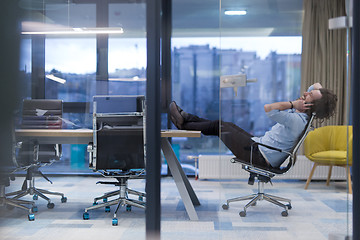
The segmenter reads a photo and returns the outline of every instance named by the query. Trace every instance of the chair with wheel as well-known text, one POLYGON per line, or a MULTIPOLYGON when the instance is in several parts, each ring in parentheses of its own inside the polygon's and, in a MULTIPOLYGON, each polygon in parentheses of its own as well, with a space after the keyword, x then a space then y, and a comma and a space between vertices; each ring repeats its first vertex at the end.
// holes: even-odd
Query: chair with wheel
MULTIPOLYGON (((50 165, 60 159, 61 155, 61 145, 57 144, 39 144, 37 140, 33 138, 33 140, 18 142, 16 144, 16 163, 17 167, 16 171, 26 171, 26 176, 21 189, 21 190, 6 194, 6 196, 13 196, 13 200, 18 199, 27 195, 32 195, 34 200, 38 200, 39 197, 47 201, 47 208, 52 209, 55 205, 47 195, 54 195, 61 196, 61 202, 64 203, 68 200, 63 193, 50 191, 38 188, 35 187, 35 176, 41 176, 52 184, 50 179, 40 171, 40 167, 50 165)), ((62 100, 37 99, 23 100, 22 117, 21 129, 60 129, 62 126, 62 100)), ((33 206, 33 212, 37 212, 37 206, 33 206)))
POLYGON ((112 221, 112 225, 118 225, 117 212, 121 206, 125 206, 127 211, 131 211, 132 206, 145 209, 145 193, 133 190, 128 187, 128 179, 143 179, 145 175, 145 103, 144 96, 116 96, 94 96, 93 103, 93 142, 88 145, 89 159, 89 168, 99 173, 106 178, 112 178, 117 181, 99 181, 98 184, 109 184, 117 186, 118 189, 94 198, 93 205, 84 209, 83 219, 86 220, 90 219, 89 211, 95 209, 104 208, 106 213, 111 211, 110 206, 116 205, 112 221), (136 195, 137 199, 130 198, 129 194, 136 195))
POLYGON ((15 180, 15 175, 12 173, 17 170, 17 165, 15 155, 15 148, 16 144, 14 130, 12 135, 12 148, 11 155, 7 162, 5 158, 0 167, 0 206, 3 206, 9 209, 15 208, 19 208, 28 211, 28 220, 31 221, 35 220, 35 216, 33 212, 35 205, 35 201, 30 201, 19 199, 13 199, 6 196, 5 191, 6 187, 10 187, 10 180, 15 180), (13 160, 11 162, 10 158, 13 160))
POLYGON ((249 185, 253 185, 256 178, 258 182, 258 192, 247 196, 233 198, 227 200, 226 204, 223 204, 222 209, 227 210, 231 202, 235 202, 239 201, 250 200, 245 206, 243 211, 240 211, 239 214, 241 217, 245 217, 247 213, 247 209, 252 206, 255 206, 258 201, 265 200, 280 207, 284 209, 280 214, 284 217, 288 216, 288 211, 292 208, 290 199, 280 197, 268 194, 264 192, 264 187, 265 183, 271 183, 272 185, 271 179, 277 175, 281 175, 285 173, 291 169, 295 165, 296 161, 296 154, 299 148, 305 139, 309 131, 313 129, 312 124, 315 116, 314 112, 297 142, 290 151, 286 151, 263 144, 259 143, 254 143, 251 147, 251 156, 255 145, 260 145, 271 149, 276 151, 283 152, 289 154, 283 165, 277 168, 265 169, 253 166, 253 165, 240 159, 236 158, 231 159, 231 163, 238 163, 242 164, 242 168, 246 171, 250 173, 250 176, 248 182, 249 185))

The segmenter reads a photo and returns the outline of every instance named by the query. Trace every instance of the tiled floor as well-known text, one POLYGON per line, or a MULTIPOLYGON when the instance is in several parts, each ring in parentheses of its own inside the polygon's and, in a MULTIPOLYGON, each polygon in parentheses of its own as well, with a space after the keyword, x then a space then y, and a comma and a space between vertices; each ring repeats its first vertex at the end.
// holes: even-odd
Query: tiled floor
MULTIPOLYGON (((292 207, 287 218, 281 216, 282 209, 265 201, 261 201, 254 207, 249 208, 245 218, 238 216, 246 202, 233 203, 228 210, 223 210, 221 206, 227 199, 252 193, 256 190, 256 185, 250 187, 245 180, 234 181, 222 180, 203 181, 191 179, 190 181, 201 203, 196 209, 200 221, 189 221, 173 179, 169 178, 162 178, 161 193, 162 204, 161 239, 167 240, 200 239, 246 239, 257 240, 302 239, 307 240, 344 239, 345 234, 351 235, 352 227, 351 220, 352 196, 346 194, 346 182, 331 182, 331 187, 326 187, 324 182, 312 182, 308 190, 303 189, 305 182, 290 180, 279 180, 265 186, 265 192, 292 199, 292 207)), ((119 226, 111 226, 115 206, 111 206, 111 213, 106 212, 102 209, 89 211, 90 220, 82 220, 84 208, 92 205, 93 198, 116 188, 110 185, 96 185, 95 183, 102 178, 75 176, 77 177, 52 177, 53 185, 42 179, 37 179, 35 186, 51 190, 64 192, 68 199, 67 203, 61 203, 60 197, 53 197, 54 209, 46 208, 47 202, 41 199, 37 200, 38 211, 35 215, 35 221, 31 222, 27 220, 27 214, 24 210, 0 208, 0 240, 31 239, 69 240, 74 239, 119 239, 123 240, 132 239, 140 240, 145 238, 145 210, 132 207, 132 211, 127 212, 124 207, 118 211, 119 226)), ((144 190, 145 180, 134 180, 129 183, 129 187, 139 190, 144 190)), ((17 178, 6 190, 8 192, 20 187, 23 179, 17 178)), ((23 198, 31 201, 31 196, 23 198)))

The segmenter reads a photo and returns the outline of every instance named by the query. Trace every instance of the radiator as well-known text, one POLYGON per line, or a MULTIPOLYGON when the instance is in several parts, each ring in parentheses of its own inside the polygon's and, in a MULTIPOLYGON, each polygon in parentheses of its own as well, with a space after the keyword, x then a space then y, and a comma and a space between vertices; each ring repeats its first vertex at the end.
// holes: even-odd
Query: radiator
MULTIPOLYGON (((229 160, 235 156, 229 155, 199 155, 198 174, 198 179, 246 179, 249 177, 249 173, 247 171, 243 170, 241 164, 237 163, 231 163, 229 160)), ((313 162, 309 160, 303 155, 298 155, 296 165, 286 173, 282 175, 279 175, 275 178, 280 179, 293 179, 306 180, 308 177, 313 166, 313 162)), ((314 180, 326 180, 329 168, 328 166, 318 166, 312 178, 314 180)), ((346 169, 341 167, 333 167, 331 178, 331 180, 346 180, 346 169)))

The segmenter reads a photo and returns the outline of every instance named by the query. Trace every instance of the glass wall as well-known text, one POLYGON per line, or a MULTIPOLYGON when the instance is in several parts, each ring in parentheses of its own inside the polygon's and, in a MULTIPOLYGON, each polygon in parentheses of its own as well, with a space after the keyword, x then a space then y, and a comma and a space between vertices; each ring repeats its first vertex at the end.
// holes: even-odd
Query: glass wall
MULTIPOLYGON (((220 107, 223 120, 233 122, 252 134, 261 135, 271 127, 273 122, 265 116, 262 107, 265 103, 299 98, 300 89, 301 45, 301 1, 293 3, 290 9, 285 9, 278 16, 270 9, 264 8, 260 2, 245 4, 249 11, 246 16, 232 15, 225 15, 224 10, 236 9, 238 4, 232 2, 222 1, 220 13, 216 9, 221 3, 212 2, 214 9, 209 8, 212 13, 212 22, 200 21, 201 15, 189 16, 191 24, 196 21, 195 26, 185 26, 182 21, 176 22, 177 11, 173 11, 174 25, 172 41, 172 80, 173 87, 172 94, 173 98, 184 110, 212 120, 219 119, 220 107), (242 74, 246 74, 249 79, 256 79, 257 83, 252 83, 240 88, 235 93, 233 89, 224 89, 221 106, 219 100, 220 75, 242 74), (286 18, 287 12, 292 10, 296 13, 288 23, 280 23, 282 18, 286 18), (203 31, 198 31, 197 27, 201 27, 203 31), (219 29, 212 28, 219 25, 219 29), (270 18, 273 23, 268 23, 270 18)), ((195 164, 191 156, 193 152, 198 155, 217 154, 218 139, 214 137, 208 137, 203 139, 173 139, 173 143, 180 146, 180 158, 187 169, 195 164), (196 152, 192 151, 192 145, 196 146, 196 152), (191 153, 185 153, 189 149, 191 153)), ((187 174, 194 174, 192 168, 187 174)), ((182 8, 175 4, 174 9, 182 8)), ((193 9, 196 5, 189 3, 193 9)))
MULTIPOLYGON (((219 84, 218 80, 219 76, 219 50, 220 42, 219 19, 219 1, 208 1, 206 4, 206 10, 202 10, 204 4, 200 1, 173 1, 172 12, 173 29, 171 43, 172 65, 172 100, 187 112, 195 114, 204 118, 219 119, 219 95, 218 88, 219 84), (193 9, 189 12, 185 9, 193 9), (204 21, 205 16, 207 20, 204 21)), ((178 154, 178 157, 186 174, 193 177, 198 170, 197 167, 198 156, 202 154, 218 154, 218 137, 210 137, 202 138, 172 138, 172 143, 178 154)))
MULTIPOLYGON (((21 80, 24 87, 21 91, 21 99, 35 98, 60 99, 64 101, 63 118, 63 128, 73 129, 86 128, 92 128, 92 101, 94 95, 145 95, 146 83, 146 26, 145 3, 140 2, 132 3, 122 3, 118 1, 103 2, 85 1, 68 2, 52 1, 20 1, 20 6, 24 11, 22 22, 22 37, 20 70, 22 74, 21 80), (102 31, 96 35, 95 31, 102 31)), ((86 145, 63 144, 62 161, 54 165, 45 168, 44 172, 74 174, 72 173, 92 174, 88 167, 86 145)), ((17 123, 19 126, 21 117, 19 114, 17 123)))
MULTIPOLYGON (((237 177, 248 191, 234 191, 233 187, 224 187, 222 193, 228 200, 219 211, 234 211, 240 215, 242 224, 248 221, 261 221, 264 204, 267 209, 280 207, 273 219, 266 220, 267 226, 280 226, 272 223, 283 221, 280 216, 284 218, 295 216, 300 223, 302 216, 291 210, 305 204, 302 210, 306 216, 303 221, 310 215, 319 219, 310 223, 316 230, 307 229, 303 231, 310 239, 318 234, 329 239, 348 239, 344 236, 350 236, 352 229, 352 195, 350 169, 352 158, 352 128, 346 128, 349 124, 348 120, 334 124, 317 120, 313 123, 315 130, 310 132, 296 154, 293 166, 286 161, 280 166, 274 161, 280 158, 269 153, 269 148, 254 145, 253 152, 249 146, 253 142, 258 142, 292 152, 292 148, 286 146, 292 139, 288 134, 294 134, 295 130, 288 121, 295 121, 292 117, 284 121, 286 114, 305 114, 297 106, 293 107, 293 102, 309 94, 316 94, 311 89, 301 93, 301 77, 302 29, 301 12, 295 10, 297 4, 276 9, 276 14, 272 15, 274 8, 263 7, 261 11, 262 16, 252 17, 255 11, 247 5, 236 4, 226 0, 221 2, 221 24, 220 87, 219 92, 220 104, 219 113, 221 121, 235 123, 240 129, 227 123, 220 124, 220 135, 224 142, 219 147, 219 163, 214 164, 220 180, 232 179, 234 168, 247 173, 237 177), (253 26, 254 31, 246 36, 243 32, 245 26, 253 26), (244 165, 251 165, 263 169, 270 168, 274 175, 244 165), (264 105, 282 101, 282 105, 272 105, 273 111, 264 105), (287 15, 290 11, 294 13, 293 21, 286 21, 287 15), (311 177, 321 182, 311 181, 312 187, 307 187, 311 177), (236 31, 232 23, 238 23, 236 31), (287 130, 281 133, 281 125, 287 130), (260 26, 266 27, 266 29, 255 28, 260 26), (286 185, 292 189, 283 189, 286 185), (228 161, 235 156, 236 160, 228 161), (270 163, 274 166, 264 166, 270 163), (252 163, 240 164, 247 161, 252 163), (286 142, 280 142, 286 138, 286 142), (337 182, 329 180, 341 180, 337 182), (237 36, 241 32, 241 37, 237 36)), ((338 100, 338 104, 345 107, 345 119, 349 119, 349 72, 346 78, 341 79, 346 94, 338 100)), ((290 220, 286 225, 288 232, 302 227, 290 220)), ((322 84, 336 92, 336 85, 323 81, 322 84)), ((326 109, 330 102, 322 107, 326 109)), ((297 143, 296 139, 291 146, 297 143)), ((252 7, 256 8, 256 2, 252 7)), ((343 114, 340 110, 337 114, 343 114)), ((326 97, 324 92, 322 98, 326 97)))
MULTIPOLYGON (((175 0, 172 4, 172 25, 173 29, 171 43, 172 81, 171 95, 173 100, 185 111, 207 119, 232 122, 254 136, 263 136, 275 123, 264 113, 263 104, 284 101, 293 101, 301 96, 302 7, 302 1, 244 1, 216 0, 206 1, 206 11, 203 1, 175 0), (250 81, 243 86, 220 88, 220 77, 225 75, 244 75, 250 81), (224 13, 228 10, 240 10, 245 12, 224 13)), ((21 92, 22 99, 37 98, 62 99, 64 103, 63 128, 73 129, 92 128, 92 101, 94 95, 146 95, 146 1, 90 1, 83 0, 63 3, 59 1, 19 1, 24 12, 20 67, 22 85, 21 92), (108 29, 107 33, 93 33, 97 29, 108 29)), ((305 181, 313 166, 300 149, 298 165, 304 168, 301 177, 274 178, 274 186, 269 190, 283 195, 283 183, 295 182, 293 192, 286 185, 284 193, 295 199, 293 203, 299 209, 311 208, 310 215, 302 215, 301 210, 296 213, 300 224, 313 214, 325 214, 317 223, 321 233, 326 235, 344 233, 353 227, 347 220, 351 217, 351 197, 344 186, 345 173, 340 171, 335 186, 326 192, 316 193, 325 183, 328 171, 319 177, 315 189, 304 191, 305 181)), ((256 191, 256 186, 247 186, 247 173, 238 166, 230 165, 229 160, 234 154, 215 136, 203 136, 199 138, 172 138, 172 146, 187 176, 200 175, 199 181, 206 179, 219 180, 221 188, 216 209, 221 216, 221 203, 234 196, 232 189, 238 189, 238 182, 245 187, 241 193, 256 191), (215 164, 210 163, 212 156, 217 159, 215 164), (236 168, 240 170, 235 173, 231 172, 236 168), (221 183, 230 179, 229 183, 221 183)), ((62 160, 43 169, 44 173, 93 174, 88 165, 88 156, 85 144, 62 144, 62 160)), ((269 221, 287 222, 280 215, 280 210, 279 215, 269 221)), ((250 218, 238 220, 239 224, 256 221, 250 218)), ((167 174, 166 162, 163 158, 162 174, 167 174)), ((239 204, 233 213, 238 218, 238 210, 244 206, 239 204)), ((163 122, 167 120, 167 109, 163 109, 163 122)), ((18 127, 21 122, 21 111, 16 119, 18 127)), ((259 211, 257 218, 264 209, 259 206, 254 212, 259 211)))
MULTIPOLYGON (((302 22, 303 18, 302 1, 282 2, 278 4, 271 4, 265 1, 239 2, 230 1, 213 1, 207 13, 211 17, 211 21, 201 21, 206 11, 199 11, 196 15, 184 14, 184 18, 189 19, 188 26, 176 17, 182 8, 175 1, 173 7, 172 68, 172 97, 183 110, 211 120, 221 120, 234 123, 253 136, 262 136, 274 126, 276 122, 268 117, 264 110, 264 104, 293 101, 302 96, 301 87, 302 22), (220 77, 226 75, 243 75, 250 81, 242 86, 220 88, 220 77)), ((317 193, 324 185, 329 173, 329 166, 318 167, 314 183, 320 183, 312 190, 304 190, 305 182, 309 176, 314 163, 304 155, 303 145, 299 151, 295 170, 289 173, 273 179, 274 185, 265 186, 265 191, 274 192, 294 198, 292 203, 310 209, 309 213, 319 218, 319 221, 314 223, 317 229, 313 234, 329 237, 348 235, 352 228, 351 221, 351 196, 348 183, 346 164, 341 167, 334 167, 330 185, 329 191, 317 193), (282 191, 283 183, 294 183, 295 192, 282 191), (300 198, 293 196, 300 194, 300 198)), ((214 179, 223 181, 235 179, 239 180, 240 184, 220 184, 224 191, 220 191, 219 202, 224 202, 230 198, 235 197, 233 189, 245 187, 248 191, 240 191, 245 195, 256 192, 258 185, 246 186, 248 175, 239 164, 229 164, 233 153, 217 137, 204 136, 200 139, 173 139, 174 149, 179 149, 179 158, 187 175, 197 174, 200 180, 214 179), (194 162, 194 156, 199 158, 196 166, 194 162)), ((241 202, 233 212, 236 216, 247 202, 241 202)), ((184 2, 184 7, 197 9, 197 4, 184 2)), ((261 215, 262 210, 260 206, 248 211, 254 211, 261 215)), ((254 219, 239 219, 240 225, 254 219)), ((352 139, 349 132, 344 140, 352 139)), ((220 216, 224 210, 219 209, 220 216)), ((277 216, 281 217, 281 209, 277 216)), ((344 91, 350 91, 347 86, 344 91)), ((293 214, 289 209, 289 216, 293 214)))
MULTIPOLYGON (((236 117, 237 111, 231 117, 229 112, 241 110, 227 109, 229 115, 225 119, 241 125, 247 130, 255 134, 261 134, 270 127, 271 122, 256 109, 267 101, 293 98, 300 90, 300 54, 301 48, 300 17, 293 17, 299 21, 283 28, 285 32, 281 33, 272 26, 264 27, 266 19, 256 23, 241 22, 241 26, 234 26, 234 22, 246 19, 238 16, 219 16, 219 2, 213 1, 207 5, 212 21, 202 21, 202 14, 192 15, 181 16, 186 6, 194 10, 202 8, 201 3, 185 2, 179 3, 175 1, 173 7, 172 68, 172 98, 186 110, 206 118, 219 119, 219 74, 233 74, 244 72, 251 78, 258 78, 258 83, 239 89, 239 97, 235 98, 231 95, 228 100, 241 105, 242 118, 236 117), (273 85, 277 86, 273 91, 267 91, 273 85)), ((45 85, 41 92, 34 90, 41 82, 31 84, 31 70, 37 66, 31 66, 31 51, 41 46, 36 42, 31 49, 31 35, 24 35, 22 61, 21 66, 28 80, 24 79, 29 87, 24 88, 23 98, 62 98, 66 107, 64 114, 66 128, 90 128, 92 119, 89 114, 92 97, 97 94, 144 94, 146 85, 145 76, 146 72, 145 7, 145 3, 110 3, 107 11, 97 9, 96 4, 85 2, 65 4, 46 3, 45 8, 40 4, 27 11, 27 17, 41 23, 59 26, 70 26, 76 29, 86 28, 90 29, 107 21, 110 28, 122 28, 124 32, 120 34, 110 34, 106 43, 94 34, 78 35, 44 34, 45 48, 43 55, 45 63, 45 85), (53 75, 66 80, 66 83, 60 83, 49 78, 53 75), (103 58, 107 61, 99 62, 103 58), (129 15, 132 11, 137 13, 129 15)), ((210 137, 205 139, 183 138, 173 139, 174 146, 187 174, 194 175, 196 170, 193 156, 217 153, 218 139, 210 137)), ((63 153, 64 172, 78 171, 87 172, 87 159, 76 161, 70 157, 73 146, 66 146, 63 153)), ((80 156, 85 150, 85 146, 75 146, 76 150, 80 147, 80 156)), ((163 174, 167 174, 166 163, 163 159, 163 174)), ((294 3, 293 9, 300 9, 299 3, 294 3)), ((253 3, 256 9, 259 3, 253 3)))

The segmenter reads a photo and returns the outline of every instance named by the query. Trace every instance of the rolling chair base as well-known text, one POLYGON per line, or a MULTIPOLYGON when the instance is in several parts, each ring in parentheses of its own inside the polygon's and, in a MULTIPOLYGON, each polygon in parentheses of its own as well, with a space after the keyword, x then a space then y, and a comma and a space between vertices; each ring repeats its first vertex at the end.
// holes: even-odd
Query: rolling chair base
MULTIPOLYGON (((26 187, 26 189, 17 191, 11 193, 7 193, 6 196, 11 196, 16 195, 11 199, 16 199, 16 200, 23 197, 27 195, 32 195, 34 200, 37 200, 39 196, 48 202, 47 207, 50 209, 54 208, 55 204, 51 202, 51 199, 46 196, 44 194, 61 196, 61 202, 64 203, 68 200, 67 199, 64 195, 63 193, 57 192, 53 192, 43 189, 35 188, 34 183, 34 178, 30 180, 24 180, 29 182, 29 187, 26 187)), ((27 186, 26 182, 24 182, 24 185, 27 186)))
POLYGON ((264 187, 264 182, 259 180, 258 185, 258 193, 242 197, 233 198, 226 201, 228 202, 221 207, 226 211, 229 207, 230 202, 235 202, 239 201, 250 200, 245 206, 243 211, 242 211, 238 214, 242 217, 246 217, 246 211, 249 207, 254 206, 255 206, 258 201, 265 200, 271 203, 281 207, 285 210, 280 214, 284 217, 288 216, 288 210, 292 209, 291 204, 291 200, 289 199, 284 198, 264 193, 263 191, 264 187), (289 204, 280 203, 282 202, 286 202, 289 204))
MULTIPOLYGON (((126 211, 131 211, 131 206, 140 208, 145 209, 146 204, 143 200, 143 197, 147 197, 145 193, 133 190, 127 187, 127 179, 121 178, 120 182, 115 184, 119 186, 119 190, 114 191, 106 193, 99 197, 94 198, 93 206, 86 208, 83 214, 83 219, 86 220, 90 219, 88 211, 105 207, 105 212, 110 212, 110 206, 117 205, 112 221, 112 225, 114 226, 118 225, 118 220, 116 215, 120 207, 126 205, 126 211), (128 198, 128 194, 138 195, 139 200, 132 199, 128 198), (119 196, 115 199, 108 201, 108 197, 119 196), (99 204, 97 201, 103 199, 104 202, 99 204)), ((110 183, 105 183, 108 184, 110 183)))
POLYGON ((4 206, 9 208, 13 208, 14 207, 22 209, 29 212, 28 216, 28 220, 30 221, 34 221, 35 219, 35 217, 33 213, 37 211, 37 206, 36 208, 35 202, 31 201, 16 199, 11 198, 7 198, 5 192, 5 186, 1 186, 0 189, 0 206, 4 206), (23 205, 30 205, 33 207, 27 207, 23 205))

